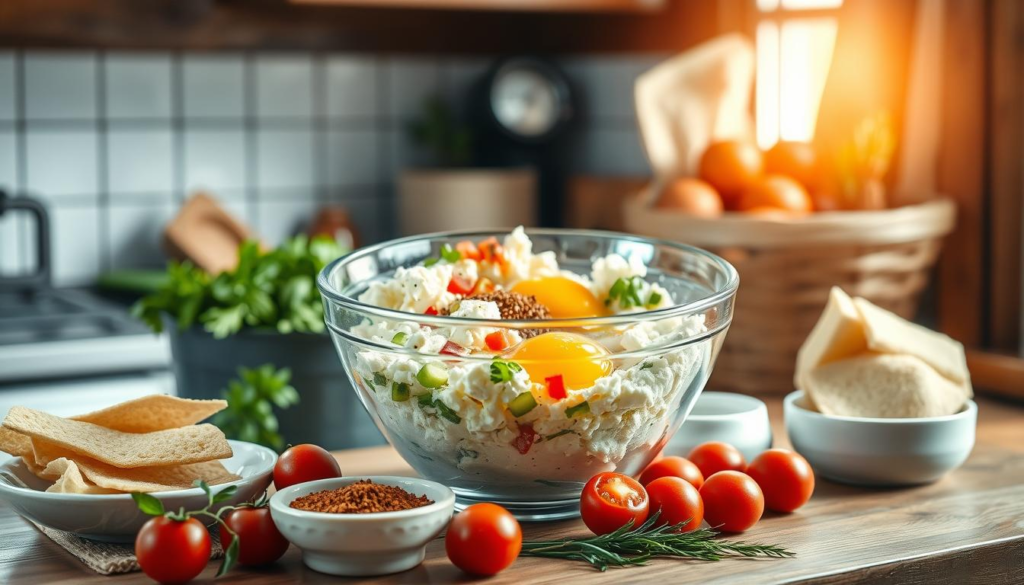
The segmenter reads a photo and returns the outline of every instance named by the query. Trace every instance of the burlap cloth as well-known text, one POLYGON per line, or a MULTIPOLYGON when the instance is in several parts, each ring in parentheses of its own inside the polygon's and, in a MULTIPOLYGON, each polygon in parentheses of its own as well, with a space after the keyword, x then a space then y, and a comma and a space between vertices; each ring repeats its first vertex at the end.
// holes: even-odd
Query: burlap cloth
MULTIPOLYGON (((100 574, 107 575, 132 572, 140 569, 134 553, 134 548, 133 544, 106 543, 87 539, 65 532, 52 529, 33 523, 41 532, 81 561, 91 569, 100 574)), ((211 533, 212 549, 211 559, 218 559, 224 556, 217 533, 211 533)))

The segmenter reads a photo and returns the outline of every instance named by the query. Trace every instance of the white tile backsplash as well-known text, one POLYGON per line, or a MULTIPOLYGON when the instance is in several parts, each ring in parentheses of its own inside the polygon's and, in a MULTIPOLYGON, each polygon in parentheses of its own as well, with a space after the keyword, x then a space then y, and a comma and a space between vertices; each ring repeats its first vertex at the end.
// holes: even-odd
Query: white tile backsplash
POLYGON ((113 129, 108 136, 108 146, 109 150, 108 165, 109 189, 112 195, 152 195, 158 197, 172 194, 174 185, 173 172, 174 163, 172 131, 168 130, 122 129, 113 129))
POLYGON ((313 113, 313 58, 309 56, 296 57, 292 56, 267 56, 256 58, 256 95, 257 115, 261 117, 310 117, 313 113))
POLYGON ((245 114, 245 59, 240 55, 189 55, 182 59, 183 111, 185 118, 234 118, 241 119, 245 114))
POLYGON ((387 81, 389 94, 388 107, 388 116, 398 123, 403 123, 419 116, 423 109, 426 99, 440 93, 440 65, 436 59, 420 58, 392 58, 387 61, 387 81))
POLYGON ((113 203, 106 208, 107 218, 106 247, 110 255, 108 266, 113 270, 122 269, 161 268, 166 262, 161 246, 164 225, 172 218, 174 207, 169 200, 164 202, 133 202, 129 203, 117 202, 113 203))
POLYGON ((379 114, 378 80, 379 70, 376 59, 368 57, 336 56, 326 58, 324 66, 326 79, 326 114, 333 119, 360 119, 373 118, 379 114))
POLYGON ((26 135, 27 176, 26 180, 29 194, 47 199, 56 197, 95 201, 99 192, 98 173, 98 145, 99 135, 96 130, 62 130, 29 128, 26 135))
POLYGON ((14 120, 16 116, 17 87, 16 74, 16 57, 14 51, 0 51, 0 120, 14 120))
POLYGON ((20 185, 18 178, 19 169, 18 160, 17 135, 13 130, 0 130, 0 188, 4 189, 9 193, 16 191, 20 185))
POLYGON ((316 183, 313 147, 313 133, 308 130, 293 130, 261 129, 257 136, 257 184, 260 189, 274 189, 311 187, 316 183))
POLYGON ((105 57, 106 111, 107 117, 113 119, 132 119, 136 118, 159 119, 169 119, 172 114, 172 63, 170 55, 146 54, 110 54, 105 57))
POLYGON ((98 114, 97 91, 97 56, 90 52, 61 52, 27 51, 24 57, 25 93, 25 115, 30 120, 94 120, 98 114))
POLYGON ((378 146, 378 133, 372 130, 332 130, 327 132, 327 155, 325 163, 328 185, 366 184, 376 183, 380 177, 378 162, 380 150, 378 146))
POLYGON ((184 136, 185 168, 185 191, 190 193, 198 189, 209 190, 219 195, 229 191, 239 191, 246 186, 246 138, 244 129, 237 129, 186 129, 184 136))
POLYGON ((59 204, 49 206, 51 225, 53 272, 53 283, 58 286, 72 286, 87 285, 94 282, 100 271, 99 212, 97 205, 70 205, 59 204))

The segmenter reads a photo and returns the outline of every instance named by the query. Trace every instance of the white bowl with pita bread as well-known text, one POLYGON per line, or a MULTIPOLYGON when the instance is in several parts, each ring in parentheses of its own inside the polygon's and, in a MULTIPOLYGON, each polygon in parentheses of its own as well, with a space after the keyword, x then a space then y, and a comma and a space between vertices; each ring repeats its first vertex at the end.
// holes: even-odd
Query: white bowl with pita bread
POLYGON ((891 486, 924 484, 936 481, 964 463, 974 447, 977 415, 977 406, 973 400, 967 400, 958 412, 943 416, 908 418, 879 418, 825 415, 816 410, 801 390, 788 395, 784 401, 785 426, 794 449, 808 460, 817 475, 842 483, 872 486, 891 486))
MULTIPOLYGON (((23 517, 46 528, 67 532, 88 539, 109 542, 133 542, 140 528, 150 517, 141 512, 129 493, 101 494, 46 492, 54 483, 36 476, 20 457, 12 457, 0 464, 0 497, 23 517)), ((212 486, 214 493, 230 485, 238 485, 238 490, 233 497, 215 506, 214 510, 224 506, 235 505, 254 499, 264 492, 272 480, 272 471, 277 458, 272 450, 255 444, 238 441, 229 441, 234 455, 221 461, 228 472, 237 475, 240 479, 212 486)), ((200 509, 207 505, 207 496, 199 487, 177 490, 154 492, 150 494, 161 500, 166 510, 176 510, 183 507, 187 510, 200 509)))

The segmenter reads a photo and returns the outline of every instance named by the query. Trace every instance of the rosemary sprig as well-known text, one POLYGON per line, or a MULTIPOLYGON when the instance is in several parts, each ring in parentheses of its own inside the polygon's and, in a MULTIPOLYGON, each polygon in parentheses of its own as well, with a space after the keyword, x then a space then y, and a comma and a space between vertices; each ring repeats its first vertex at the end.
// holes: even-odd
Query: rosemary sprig
POLYGON ((654 526, 659 514, 657 512, 638 528, 627 525, 609 534, 581 539, 568 538, 549 541, 524 542, 519 556, 567 559, 586 562, 603 572, 609 567, 622 567, 646 564, 648 560, 660 557, 686 558, 707 561, 716 561, 729 557, 793 557, 795 553, 776 545, 764 545, 717 539, 717 532, 704 528, 686 533, 678 532, 687 522, 674 525, 654 526))

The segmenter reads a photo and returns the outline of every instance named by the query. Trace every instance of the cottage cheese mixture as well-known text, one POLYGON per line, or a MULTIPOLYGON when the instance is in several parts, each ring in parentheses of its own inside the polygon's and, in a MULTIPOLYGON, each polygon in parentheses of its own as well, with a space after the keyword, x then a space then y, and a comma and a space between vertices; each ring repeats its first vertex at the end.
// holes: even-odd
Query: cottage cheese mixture
MULTIPOLYGON (((518 331, 486 326, 423 327, 413 322, 367 320, 351 329, 356 336, 399 351, 364 348, 356 352, 354 371, 403 455, 431 470, 433 476, 459 478, 459 483, 470 486, 473 477, 518 483, 584 482, 596 471, 617 468, 625 458, 646 453, 667 434, 683 396, 709 359, 710 350, 703 342, 644 358, 618 358, 615 353, 662 347, 706 330, 703 315, 592 329, 518 331)), ((559 318, 579 318, 647 311, 675 305, 668 290, 644 280, 648 269, 635 257, 609 255, 594 262, 589 276, 560 269, 553 252, 533 253, 532 242, 519 227, 501 241, 463 242, 418 266, 398 269, 390 278, 372 283, 358 299, 367 304, 420 314, 439 314, 493 321, 520 317, 526 309, 559 318)))

